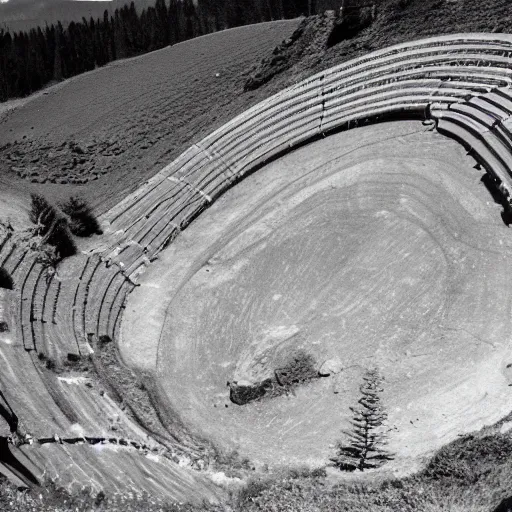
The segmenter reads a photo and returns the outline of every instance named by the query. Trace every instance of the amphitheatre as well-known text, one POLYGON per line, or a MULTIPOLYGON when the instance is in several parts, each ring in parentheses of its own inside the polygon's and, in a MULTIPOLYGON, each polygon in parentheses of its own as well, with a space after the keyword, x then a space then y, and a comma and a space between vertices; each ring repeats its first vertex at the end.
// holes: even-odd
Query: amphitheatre
MULTIPOLYGON (((147 493, 159 501, 222 504, 247 476, 289 467, 325 468, 359 394, 359 382, 366 367, 378 367, 385 379, 383 396, 388 412, 390 462, 372 473, 377 478, 403 478, 420 471, 439 448, 482 429, 504 436, 512 424, 503 420, 511 411, 512 361, 510 304, 512 241, 507 221, 512 201, 512 34, 468 32, 417 38, 361 54, 264 95, 256 90, 249 105, 238 104, 237 115, 191 126, 175 147, 137 172, 135 132, 127 133, 126 161, 136 162, 109 181, 108 176, 73 184, 61 175, 52 183, 40 183, 37 176, 3 173, 0 212, 0 264, 14 280, 13 290, 2 290, 1 319, 9 328, 0 334, 1 433, 3 450, 0 472, 17 484, 32 487, 49 480, 71 493, 86 490, 122 495, 147 493), (80 243, 78 254, 60 262, 52 274, 22 236, 28 228, 29 193, 38 190, 57 202, 74 186, 97 209, 103 233, 80 243), (230 399, 230 385, 261 383, 298 351, 309 354, 319 364, 339 367, 286 394, 238 405, 230 399)), ((19 143, 31 155, 45 129, 57 141, 69 122, 75 135, 96 129, 93 116, 107 105, 89 105, 85 80, 95 77, 100 87, 128 67, 124 62, 60 84, 0 112, 0 143, 4 155, 19 143), (94 111, 84 122, 55 111, 56 106, 83 94, 79 108, 94 111), (31 128, 35 114, 53 119, 31 128)), ((200 46, 204 63, 222 36, 234 47, 257 29, 251 26, 203 37, 169 49, 176 52, 200 46)), ((263 58, 297 27, 297 20, 264 24, 267 44, 252 48, 251 60, 263 58)), ((205 70, 206 87, 215 87, 234 70, 226 66, 205 70)), ((132 125, 141 126, 146 115, 141 106, 132 125)), ((329 468, 328 479, 341 482, 345 478, 329 468)), ((148 55, 132 59, 142 72, 148 55)), ((202 77, 186 79, 202 88, 202 77)), ((167 143, 163 135, 151 144, 167 143)))

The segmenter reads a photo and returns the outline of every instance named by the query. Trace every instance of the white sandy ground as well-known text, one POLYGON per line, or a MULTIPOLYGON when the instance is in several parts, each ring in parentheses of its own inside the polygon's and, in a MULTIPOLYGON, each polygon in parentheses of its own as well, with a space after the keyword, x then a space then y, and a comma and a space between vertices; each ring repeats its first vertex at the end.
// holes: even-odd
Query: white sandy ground
POLYGON ((357 401, 360 376, 366 366, 378 365, 386 379, 384 398, 389 412, 390 447, 397 459, 389 467, 397 473, 411 472, 431 452, 459 435, 495 422, 510 412, 512 389, 510 334, 512 232, 502 224, 497 206, 479 180, 482 174, 458 144, 428 130, 419 122, 399 122, 362 128, 338 134, 300 149, 265 167, 230 190, 178 237, 142 277, 141 284, 130 296, 123 319, 120 346, 123 359, 131 366, 156 373, 163 392, 163 402, 174 409, 191 429, 228 449, 237 449, 257 463, 306 463, 314 465, 326 463, 349 417, 348 407, 357 401), (229 402, 227 381, 234 379, 256 380, 266 376, 291 351, 300 347, 310 351, 319 362, 336 356, 345 368, 338 376, 323 379, 297 390, 295 395, 239 407, 229 402))

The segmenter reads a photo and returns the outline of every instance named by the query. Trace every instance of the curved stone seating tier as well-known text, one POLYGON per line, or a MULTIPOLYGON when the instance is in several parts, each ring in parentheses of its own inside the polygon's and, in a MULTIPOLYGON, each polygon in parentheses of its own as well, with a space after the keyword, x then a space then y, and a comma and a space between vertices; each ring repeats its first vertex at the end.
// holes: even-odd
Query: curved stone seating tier
POLYGON ((512 197, 512 145, 510 115, 508 108, 512 108, 512 104, 506 105, 511 94, 508 88, 499 88, 488 94, 482 95, 477 98, 472 98, 466 103, 451 104, 448 108, 431 109, 431 117, 438 120, 438 130, 457 139, 473 152, 475 157, 498 182, 503 193, 509 202, 512 197))
POLYGON ((125 446, 112 435, 100 443, 88 443, 84 440, 71 444, 66 442, 45 444, 35 449, 30 446, 24 446, 19 449, 36 466, 45 468, 45 477, 52 480, 58 480, 64 488, 77 493, 84 490, 84 481, 79 479, 87 475, 87 488, 97 492, 101 489, 107 487, 111 493, 123 495, 136 495, 140 493, 140 483, 144 481, 145 491, 152 497, 172 497, 176 501, 181 503, 191 501, 201 503, 202 499, 218 501, 224 494, 212 481, 199 475, 195 475, 171 461, 157 455, 147 456, 147 450, 135 447, 144 444, 139 442, 134 446, 125 446))
POLYGON ((37 279, 37 266, 35 255, 32 254, 25 258, 23 262, 18 268, 21 274, 21 279, 20 292, 21 299, 19 303, 19 318, 23 343, 25 350, 36 350, 36 341, 33 337, 32 332, 32 307, 31 298, 32 300, 34 286, 37 279))
POLYGON ((58 291, 58 285, 59 281, 55 279, 55 275, 53 275, 47 280, 47 284, 43 300, 43 305, 41 321, 44 323, 54 323, 54 306, 58 299, 57 295, 58 291))
POLYGON ((4 250, 6 246, 9 242, 11 240, 12 234, 11 232, 6 230, 4 233, 3 231, 1 235, 0 248, 0 254, 3 254, 4 256, 0 261, 0 267, 3 266, 4 261, 7 256, 8 252, 4 250))
POLYGON ((111 281, 111 277, 116 275, 119 270, 115 267, 107 268, 103 262, 102 261, 90 279, 88 283, 89 292, 86 301, 84 309, 84 328, 83 332, 86 334, 97 334, 98 319, 100 315, 102 306, 104 308, 104 297, 111 281))
POLYGON ((114 273, 108 282, 108 284, 105 288, 101 299, 99 311, 97 313, 97 322, 95 330, 98 336, 107 335, 113 338, 113 324, 111 321, 111 317, 114 305, 126 282, 125 276, 119 271, 114 273))
POLYGON ((512 92, 510 89, 504 88, 503 89, 497 90, 496 93, 500 96, 507 100, 512 101, 512 92))
POLYGON ((99 268, 104 266, 102 261, 98 256, 94 256, 87 259, 78 283, 73 302, 73 329, 75 333, 87 333, 86 326, 86 310, 91 292, 91 284, 99 268))
POLYGON ((468 104, 475 107, 483 112, 487 112, 492 115, 497 119, 504 121, 510 116, 510 112, 503 108, 489 101, 486 94, 486 96, 476 97, 469 100, 468 104))
MULTIPOLYGON (((282 105, 285 111, 290 105, 290 97, 296 96, 312 90, 315 98, 314 88, 318 88, 319 82, 323 82, 324 90, 316 93, 317 100, 321 98, 330 81, 336 83, 336 87, 346 87, 343 79, 346 75, 362 71, 362 81, 370 79, 366 70, 380 66, 385 68, 394 61, 404 60, 409 56, 413 56, 413 65, 417 65, 418 52, 448 54, 449 50, 464 52, 480 49, 481 54, 475 54, 473 58, 480 59, 484 64, 486 56, 482 49, 487 47, 493 51, 499 52, 504 59, 501 63, 506 65, 506 59, 510 49, 510 41, 507 37, 491 36, 460 35, 453 38, 437 38, 433 40, 426 40, 408 45, 398 45, 349 62, 320 74, 265 101, 256 106, 223 127, 223 132, 235 136, 234 127, 241 124, 245 132, 249 129, 251 118, 256 118, 255 123, 261 127, 262 117, 266 110, 282 105)), ((134 208, 148 192, 150 192, 163 177, 157 175, 152 179, 132 197, 122 202, 108 214, 108 220, 114 224, 124 210, 134 208)), ((186 168, 195 154, 189 150, 164 170, 163 174, 167 176, 174 174, 176 170, 186 168)), ((206 157, 215 158, 217 154, 213 148, 206 157)), ((209 138, 218 138, 218 131, 209 138)), ((304 98, 299 98, 299 103, 304 104, 304 98)))
POLYGON ((124 282, 115 299, 109 312, 108 323, 109 332, 111 333, 111 337, 113 338, 117 335, 120 325, 121 316, 127 297, 132 290, 136 286, 128 281, 124 282))
POLYGON ((512 114, 512 102, 507 98, 501 94, 500 95, 497 91, 493 91, 486 95, 486 101, 490 102, 512 114))
POLYGON ((492 130, 499 120, 493 115, 489 112, 478 108, 470 104, 466 103, 462 103, 460 104, 454 104, 450 105, 449 110, 453 112, 456 112, 462 115, 467 116, 472 119, 476 122, 480 124, 488 130, 492 130))
MULTIPOLYGON (((10 252, 7 256, 4 265, 3 265, 10 274, 14 277, 17 272, 19 274, 19 269, 28 256, 27 252, 22 245, 13 244, 10 252)), ((18 275, 16 280, 19 281, 19 275, 18 275)))
MULTIPOLYGON (((85 359, 94 348, 88 342, 104 335, 117 338, 126 300, 144 269, 188 224, 226 190, 265 163, 300 145, 335 131, 349 129, 365 123, 400 118, 434 118, 439 132, 459 140, 500 184, 504 197, 512 198, 512 88, 512 36, 497 34, 463 34, 438 37, 402 44, 374 52, 319 73, 272 96, 233 119, 193 145, 100 219, 107 225, 100 249, 63 260, 56 275, 48 274, 35 257, 5 233, 0 244, 0 261, 15 279, 13 344, 0 346, 7 367, 0 374, 0 386, 19 415, 24 430, 48 440, 35 451, 28 446, 21 449, 37 468, 56 474, 66 468, 71 482, 94 480, 96 486, 108 485, 111 489, 126 490, 143 474, 152 474, 144 490, 180 500, 185 489, 201 489, 205 496, 215 494, 205 476, 179 467, 163 456, 160 464, 141 455, 131 464, 139 446, 149 442, 149 432, 133 421, 107 393, 99 394, 99 386, 88 387, 91 375, 55 374, 37 359, 40 352, 60 365, 71 354, 85 359), (83 434, 97 440, 109 435, 110 421, 118 417, 118 436, 130 440, 101 460, 86 443, 69 447, 50 441, 52 434, 69 437, 78 424, 83 434), (125 480, 115 468, 124 460, 133 466, 125 480)), ((162 448, 156 438, 152 446, 162 448)))
POLYGON ((499 180, 506 175, 507 170, 499 160, 490 152, 485 143, 480 140, 463 126, 445 118, 439 118, 437 128, 439 132, 455 139, 462 143, 468 150, 472 150, 475 157, 486 169, 493 169, 493 173, 499 180))
MULTIPOLYGON (((464 87, 456 88, 448 88, 443 82, 442 93, 439 88, 439 82, 433 82, 438 86, 431 91, 426 87, 418 89, 413 87, 419 82, 412 83, 407 97, 393 86, 380 86, 380 90, 372 98, 360 99, 339 108, 339 113, 333 109, 337 116, 331 113, 329 118, 324 116, 321 120, 323 130, 335 129, 349 122, 374 115, 383 115, 395 109, 415 110, 420 111, 433 101, 449 103, 455 101, 462 101, 468 93, 467 83, 457 81, 455 84, 464 87), (387 92, 381 91, 387 88, 387 92)), ((186 164, 176 171, 172 177, 177 181, 187 180, 189 187, 195 191, 196 200, 202 209, 234 182, 233 173, 226 173, 225 168, 234 166, 232 161, 230 166, 226 158, 216 157, 222 164, 218 176, 212 171, 213 176, 209 175, 205 165, 209 165, 215 169, 219 169, 219 165, 209 164, 210 160, 205 155, 201 160, 198 156, 199 148, 195 145, 183 155, 172 167, 177 166, 180 160, 186 164), (190 170, 192 164, 196 165, 196 169, 190 170)), ((245 173, 248 166, 257 166, 263 161, 288 149, 290 145, 301 143, 305 139, 319 135, 317 126, 311 131, 310 120, 301 120, 294 124, 285 118, 284 122, 280 123, 266 136, 274 147, 268 148, 265 142, 251 145, 251 162, 243 161, 238 165, 245 173), (278 145, 273 141, 283 138, 284 132, 292 132, 294 136, 284 144, 278 145)), ((142 235, 143 247, 148 248, 144 237, 162 220, 162 198, 154 211, 158 217, 152 222, 152 211, 142 217, 141 212, 146 204, 146 211, 152 210, 146 201, 156 194, 158 180, 163 181, 167 176, 169 169, 165 169, 165 175, 147 183, 143 190, 148 192, 133 197, 134 207, 124 206, 135 213, 137 232, 133 233, 129 230, 128 237, 142 235), (144 223, 149 224, 144 228, 139 226, 144 223)), ((208 149, 210 159, 222 152, 211 145, 208 149)), ((164 217, 174 224, 178 224, 175 217, 166 213, 164 217)), ((174 196, 177 192, 170 187, 169 193, 174 196)), ((204 148, 207 142, 203 141, 199 144, 204 148)), ((236 179, 242 178, 239 171, 236 179)), ((131 222, 133 227, 133 221, 128 219, 127 223, 131 222)), ((154 256, 150 250, 149 257, 154 256)), ((117 216, 119 225, 121 219, 117 216)), ((164 187, 169 188, 167 182, 164 187)))

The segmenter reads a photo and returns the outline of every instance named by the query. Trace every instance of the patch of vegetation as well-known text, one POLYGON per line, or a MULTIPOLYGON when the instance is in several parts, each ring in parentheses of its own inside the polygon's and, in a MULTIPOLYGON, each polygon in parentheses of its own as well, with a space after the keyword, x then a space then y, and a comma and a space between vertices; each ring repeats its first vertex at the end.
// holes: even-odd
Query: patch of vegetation
POLYGON ((97 492, 90 489, 84 489, 76 494, 71 494, 58 486, 53 482, 46 482, 39 488, 31 490, 18 488, 10 483, 4 476, 0 474, 0 510, 7 512, 71 512, 84 511, 141 512, 221 512, 226 510, 220 506, 206 504, 202 505, 176 504, 165 502, 147 493, 123 495, 119 494, 111 495, 101 491, 97 492))
POLYGON ((443 481, 444 485, 459 484, 470 486, 486 478, 500 465, 509 464, 512 460, 512 437, 508 434, 501 434, 479 437, 475 435, 469 435, 443 447, 435 454, 423 472, 424 476, 437 481, 443 481))
POLYGON ((71 371, 85 373, 94 371, 94 369, 91 356, 80 357, 78 354, 68 353, 66 358, 62 361, 57 361, 51 357, 48 357, 44 352, 39 352, 37 358, 45 368, 58 374, 71 371))
MULTIPOLYGON (((235 497, 234 510, 244 510, 253 503, 257 502, 260 496, 272 488, 277 482, 281 482, 288 487, 293 486, 295 482, 303 480, 310 481, 323 487, 322 481, 326 476, 326 472, 324 468, 293 467, 294 468, 279 468, 271 474, 255 476, 249 478, 246 484, 235 497)), ((292 508, 284 510, 294 510, 292 508)))
POLYGON ((39 238, 38 247, 48 254, 48 259, 51 263, 55 258, 58 260, 77 254, 77 249, 75 243, 69 230, 67 219, 56 207, 52 205, 42 196, 38 194, 31 194, 31 208, 29 216, 31 222, 35 224, 34 235, 39 238), (54 248, 55 254, 51 255, 52 251, 44 251, 44 246, 49 246, 54 248))
POLYGON ((210 460, 213 455, 213 451, 206 441, 191 436, 189 432, 168 404, 163 405, 159 404, 159 396, 154 379, 152 375, 145 375, 134 371, 122 363, 118 355, 116 345, 109 336, 105 335, 99 338, 95 344, 92 356, 92 362, 98 379, 114 400, 123 406, 124 410, 133 420, 150 433, 152 438, 167 448, 166 456, 178 463, 180 455, 185 455, 190 459, 193 466, 199 468, 210 460), (184 451, 183 446, 188 447, 184 451))
POLYGON ((442 511, 473 512, 507 511, 506 504, 512 493, 512 456, 510 435, 495 434, 490 436, 468 436, 451 443, 436 454, 425 470, 414 476, 403 479, 370 479, 342 482, 329 488, 325 479, 308 476, 296 478, 270 478, 249 483, 248 489, 241 493, 239 502, 234 510, 248 512, 266 510, 309 512, 314 510, 348 512, 411 512, 415 511, 434 512, 442 511))
MULTIPOLYGON (((345 22, 340 18, 332 23, 331 30, 323 36, 324 44, 303 45, 302 34, 292 47, 304 47, 293 59, 292 65, 284 68, 285 72, 274 73, 271 85, 267 87, 268 93, 274 93, 303 79, 321 71, 376 50, 392 45, 435 35, 477 32, 495 32, 508 33, 512 32, 512 14, 509 0, 492 0, 484 4, 479 0, 383 0, 372 2, 353 0, 346 0, 344 10, 355 10, 356 14, 350 18, 345 17, 345 22)), ((251 71, 250 78, 261 72, 271 61, 273 56, 267 56, 258 67, 251 71)), ((280 53, 285 41, 275 49, 272 55, 276 52, 280 53)))
POLYGON ((222 450, 218 447, 213 447, 214 454, 213 458, 214 464, 214 469, 217 471, 222 471, 228 478, 234 478, 245 479, 247 475, 253 473, 254 467, 249 458, 241 456, 237 450, 225 451, 222 450))
POLYGON ((354 38, 356 36, 363 30, 371 25, 375 18, 376 8, 375 10, 375 5, 362 7, 356 6, 344 8, 342 13, 336 20, 327 40, 327 46, 331 47, 345 40, 354 38))
POLYGON ((230 401, 238 405, 243 405, 262 398, 267 394, 271 392, 274 385, 273 379, 269 378, 255 384, 247 385, 239 384, 235 382, 230 383, 230 401))
POLYGON ((29 215, 29 218, 32 223, 36 225, 36 234, 41 235, 46 235, 49 231, 52 225, 58 217, 58 212, 56 208, 48 202, 44 196, 37 194, 31 194, 31 207, 29 215))
POLYGON ((110 336, 106 335, 100 335, 98 339, 98 343, 100 347, 100 348, 107 344, 112 342, 112 340, 110 336))
POLYGON ((247 482, 246 486, 222 505, 181 505, 167 504, 147 495, 135 496, 112 495, 85 490, 79 494, 72 496, 51 482, 31 491, 19 490, 0 476, 0 510, 23 512, 28 510, 44 512, 69 512, 79 510, 96 510, 132 512, 154 512, 158 511, 179 512, 218 512, 228 510, 235 512, 277 511, 304 512, 322 511, 331 512, 411 512, 415 511, 432 512, 507 512, 507 499, 512 496, 512 440, 509 434, 494 433, 489 435, 475 434, 458 439, 437 452, 424 470, 414 476, 402 479, 370 479, 344 481, 331 486, 325 478, 327 472, 322 468, 292 468, 252 477, 247 482))
POLYGON ((281 367, 274 370, 274 375, 260 382, 252 384, 240 384, 235 381, 229 383, 230 389, 230 400, 237 405, 244 405, 256 400, 274 398, 292 392, 295 387, 302 385, 312 380, 320 377, 318 371, 316 362, 312 355, 302 350, 299 350, 292 354, 286 363, 281 367))
POLYGON ((56 371, 57 367, 57 366, 54 359, 46 356, 43 352, 39 352, 38 355, 38 359, 46 368, 47 369, 52 371, 56 371))
POLYGON ((274 371, 276 380, 279 385, 289 390, 294 387, 318 377, 317 365, 315 360, 312 355, 302 350, 299 350, 293 354, 283 366, 274 371))
POLYGON ((86 201, 76 196, 72 196, 66 202, 61 204, 60 207, 64 213, 70 218, 69 226, 71 231, 75 236, 82 237, 88 237, 95 234, 103 234, 98 221, 91 208, 86 201))
POLYGON ((9 290, 13 290, 14 287, 14 283, 12 277, 6 269, 2 267, 0 267, 0 288, 8 289, 9 290))

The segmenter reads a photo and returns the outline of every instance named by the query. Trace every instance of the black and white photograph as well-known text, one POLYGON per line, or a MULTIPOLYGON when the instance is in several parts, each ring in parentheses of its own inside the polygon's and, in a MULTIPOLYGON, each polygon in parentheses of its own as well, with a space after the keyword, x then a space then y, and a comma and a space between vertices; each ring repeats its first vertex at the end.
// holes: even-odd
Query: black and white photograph
POLYGON ((0 512, 512 512, 512 0, 54 0, 0 0, 0 512))

